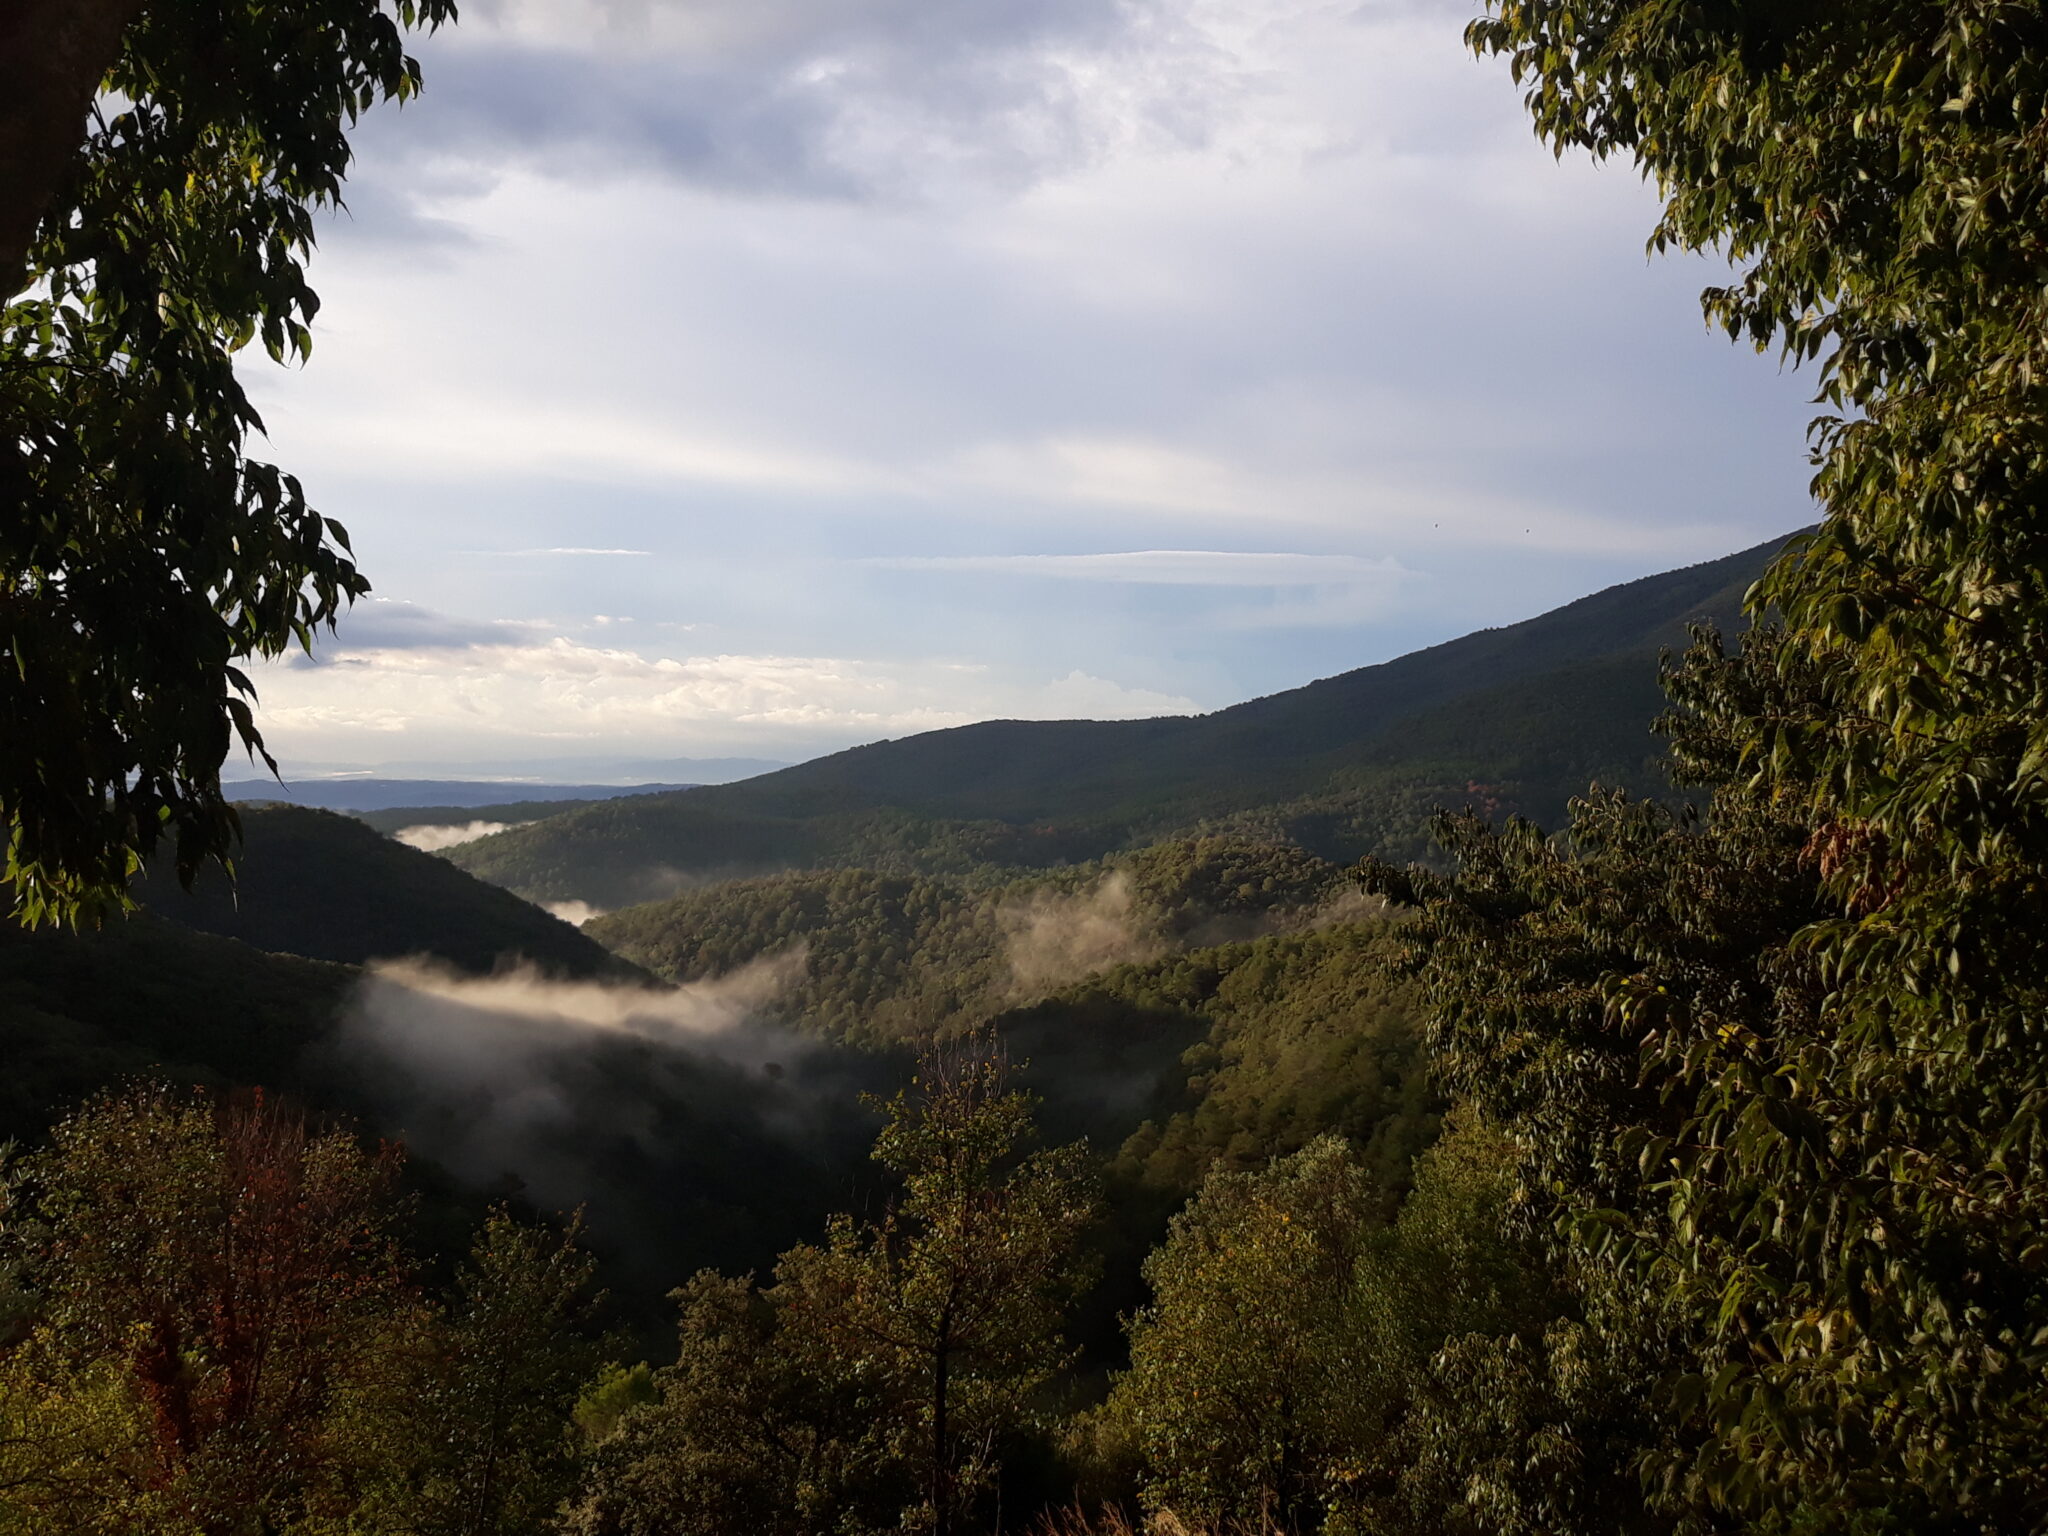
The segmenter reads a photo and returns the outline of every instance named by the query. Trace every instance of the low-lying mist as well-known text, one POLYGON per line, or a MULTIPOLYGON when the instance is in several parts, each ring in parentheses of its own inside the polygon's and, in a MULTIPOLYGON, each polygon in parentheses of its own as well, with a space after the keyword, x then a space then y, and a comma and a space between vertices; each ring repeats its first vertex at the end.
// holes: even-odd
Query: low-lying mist
POLYGON ((898 1075, 894 1061, 829 1046, 761 1015, 802 968, 803 952, 795 948, 710 980, 670 989, 548 978, 526 967, 477 978, 417 959, 373 964, 325 1048, 332 1069, 378 1122, 471 1190, 523 1200, 544 1212, 586 1208, 593 1237, 621 1260, 630 1285, 655 1296, 703 1265, 742 1269, 767 1265, 784 1246, 816 1235, 826 1213, 845 1204, 865 1176, 873 1119, 858 1103, 861 1090, 886 1088, 898 1075))
POLYGON ((482 820, 473 820, 460 824, 424 823, 404 827, 392 834, 395 840, 422 851, 437 852, 520 826, 530 824, 482 820))
POLYGON ((1026 900, 1006 904, 997 912, 1015 999, 1035 998, 1117 964, 1147 962, 1164 954, 1167 946, 1154 925, 1140 918, 1129 876, 1115 870, 1090 889, 1080 892, 1037 891, 1026 900))

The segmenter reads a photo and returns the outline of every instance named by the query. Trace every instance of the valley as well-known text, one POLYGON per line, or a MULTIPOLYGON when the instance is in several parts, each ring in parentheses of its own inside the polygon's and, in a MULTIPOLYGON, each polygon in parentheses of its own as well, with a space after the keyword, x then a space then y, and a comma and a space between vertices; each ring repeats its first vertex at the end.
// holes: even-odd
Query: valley
POLYGON ((759 1268, 875 1183, 864 1150, 874 1122, 858 1096, 900 1084, 921 1047, 977 1033, 1003 1042, 1056 1140, 1088 1138, 1123 1213, 1090 1348, 1116 1356, 1115 1314, 1137 1298, 1136 1262, 1214 1166, 1252 1170, 1333 1130, 1353 1139, 1391 1201, 1442 1110, 1422 1068, 1415 1001, 1394 965, 1400 922, 1346 873, 1361 854, 1430 858, 1425 818, 1440 806, 1553 816, 1589 781, 1658 789, 1656 654, 1698 620, 1729 623, 1773 545, 1596 595, 1550 615, 1197 719, 1118 723, 998 723, 877 744, 734 784, 570 804, 379 805, 356 813, 248 802, 234 880, 208 869, 188 893, 161 867, 136 887, 145 910, 98 933, 10 933, 0 951, 0 1032, 16 1062, 0 1132, 31 1138, 86 1091, 130 1078, 268 1087, 411 1145, 444 1228, 496 1197, 545 1213, 583 1206, 628 1315, 658 1333, 664 1292, 694 1267, 759 1268), (438 818, 528 823, 429 855, 387 835, 438 818), (612 906, 577 928, 534 904, 573 899, 612 906))

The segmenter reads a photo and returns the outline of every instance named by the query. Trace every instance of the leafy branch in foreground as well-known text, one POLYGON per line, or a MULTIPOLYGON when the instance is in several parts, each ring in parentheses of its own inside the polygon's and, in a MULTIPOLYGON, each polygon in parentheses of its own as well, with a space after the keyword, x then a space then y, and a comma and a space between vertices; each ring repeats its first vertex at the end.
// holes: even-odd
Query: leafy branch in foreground
POLYGON ((219 789, 219 768, 234 745, 263 754, 240 661, 300 647, 366 589, 340 525, 312 510, 296 478, 245 453, 262 423, 236 374, 236 353, 255 340, 279 363, 307 357, 318 300, 304 277, 316 208, 336 206, 351 153, 345 132, 376 100, 409 98, 420 81, 401 29, 452 19, 453 0, 262 2, 143 6, 127 26, 60 189, 41 213, 23 282, 0 278, 0 719, 0 815, 8 841, 4 879, 25 922, 71 921, 124 901, 126 881, 159 843, 172 843, 181 879, 232 850, 237 821, 219 789))

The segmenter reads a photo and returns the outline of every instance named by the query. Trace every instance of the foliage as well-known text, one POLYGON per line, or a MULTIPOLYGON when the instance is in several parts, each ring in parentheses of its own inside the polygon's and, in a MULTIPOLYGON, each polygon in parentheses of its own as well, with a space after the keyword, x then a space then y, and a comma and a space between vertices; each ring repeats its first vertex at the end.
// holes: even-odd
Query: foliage
POLYGON ((582 933, 659 976, 679 982, 714 977, 766 956, 800 950, 803 978, 775 1005, 781 1016, 813 1033, 866 1044, 927 1040, 971 1029, 1004 1007, 1132 957, 1311 922, 1338 885, 1337 869, 1285 843, 1210 835, 1166 842, 1107 860, 990 887, 847 868, 734 881, 595 919, 582 933), (1040 947, 1054 952, 1030 961, 1040 947))
POLYGON ((232 877, 210 868, 183 890, 160 859, 134 890, 151 911, 176 923, 237 939, 269 951, 350 964, 403 956, 430 955, 466 971, 486 973, 519 958, 557 975, 627 979, 639 974, 567 923, 434 857, 373 832, 353 818, 322 810, 273 803, 241 808, 243 845, 232 877))
POLYGON ((1411 986, 1396 973, 1398 934, 1377 920, 1336 924, 1304 934, 1271 936, 1116 973, 1069 995, 1076 1004, 1107 994, 1158 1010, 1171 1009, 1204 1025, 1206 1037, 1188 1047, 1158 1101, 1163 1110, 1130 1133, 1115 1162, 1116 1177, 1180 1200, 1191 1194, 1214 1165, 1247 1172, 1333 1131, 1359 1147, 1381 1189, 1394 1195, 1405 1185, 1409 1161, 1434 1137, 1437 1105, 1422 1063, 1411 986))
POLYGON ((267 4, 150 6, 130 24, 63 191, 42 218, 23 291, 0 311, 0 414, 8 447, 0 457, 0 714, 16 724, 0 747, 0 814, 9 829, 6 877, 23 920, 71 920, 119 897, 140 861, 168 837, 181 878, 229 851, 236 819, 219 791, 218 769, 233 743, 261 752, 239 658, 281 654, 364 590, 340 526, 312 511, 296 478, 245 455, 246 438, 263 426, 235 374, 234 353, 254 339, 278 362, 307 356, 316 301, 302 268, 313 241, 312 210, 337 204, 350 155, 345 131, 376 99, 410 97, 420 76, 403 49, 401 26, 435 26, 454 14, 451 0, 322 0, 318 6, 267 4))
POLYGON ((1000 1054, 957 1048, 926 1054, 912 1087, 891 1100, 874 1157, 902 1181, 903 1195, 870 1224, 836 1217, 822 1247, 792 1250, 779 1265, 771 1298, 796 1326, 822 1340, 842 1369, 876 1384, 883 1396, 878 1426, 891 1457, 910 1470, 921 1499, 905 1517, 912 1527, 944 1536, 957 1528, 993 1478, 995 1445, 1022 1422, 1036 1394, 1065 1360, 1061 1321, 1087 1279, 1077 1242, 1094 1211, 1084 1145, 1025 1152, 1032 1130, 1030 1100, 1007 1086, 1007 1066, 1000 1054))
POLYGON ((943 882, 847 870, 735 882, 594 920, 585 934, 665 979, 683 982, 719 975, 762 957, 801 947, 803 977, 777 1004, 783 1016, 827 1037, 880 1041, 934 1035, 983 1010, 1002 985, 1001 940, 992 903, 943 882))
POLYGON ((583 1490, 569 1506, 564 1526, 571 1536, 720 1536, 749 1529, 809 1536, 885 1527, 912 1495, 899 1467, 891 1465, 879 1426, 880 1396, 874 1384, 830 1356, 821 1338, 795 1322, 747 1280, 703 1271, 676 1292, 680 1349, 676 1363, 655 1373, 655 1402, 629 1409, 589 1457, 583 1490))
POLYGON ((423 1536, 544 1536, 580 1472, 568 1423, 606 1348, 591 1326, 600 1299, 591 1293, 595 1261, 579 1248, 580 1225, 573 1222, 560 1231, 520 1224, 501 1209, 488 1216, 457 1279, 450 1305, 434 1318, 427 1348, 398 1363, 413 1368, 402 1393, 370 1396, 355 1432, 387 1440, 391 1461, 353 1516, 373 1528, 381 1521, 423 1536))
MULTIPOLYGON (((97 1521, 158 1511, 173 1525, 210 1532, 300 1521, 312 1512, 336 1470, 329 1417, 346 1383, 363 1369, 373 1321, 400 1302, 407 1280, 391 1237, 393 1160, 388 1154, 366 1155, 347 1136, 318 1134, 264 1099, 219 1116, 208 1102, 152 1091, 95 1102, 56 1128, 52 1146, 28 1163, 38 1221, 9 1235, 15 1243, 33 1242, 25 1272, 39 1303, 32 1344, 12 1366, 15 1402, 43 1397, 59 1443, 100 1441, 97 1521)), ((67 1476, 18 1495, 35 1518, 58 1520, 82 1495, 76 1478, 67 1476), (41 1506, 43 1486, 52 1486, 54 1505, 41 1506)))
POLYGON ((1669 1523, 1647 1510, 1634 1462, 1645 1405, 1641 1373, 1650 1319, 1591 1308, 1550 1272, 1544 1245, 1522 1219, 1518 1148, 1511 1139, 1467 1109, 1454 1114, 1443 1138, 1419 1159, 1411 1193, 1391 1226, 1368 1235, 1351 1299, 1366 1361, 1358 1393, 1369 1404, 1372 1427, 1340 1462, 1331 1526, 1396 1536, 1496 1533, 1501 1536, 1592 1536, 1667 1530, 1669 1523))
POLYGON ((1435 1058, 1448 1086, 1514 1129, 1527 1154, 1522 1188, 1552 1228, 1561 1270, 1656 1389, 1637 1454, 1667 1507, 1724 1511, 1761 1529, 1947 1530, 2028 1529, 2048 1506, 2034 1445, 2044 1411, 2040 1354, 2048 1312, 2033 1235, 2047 1190, 2033 1151, 2029 1103, 2041 1090, 2031 925, 1972 936, 1971 961, 1955 970, 1903 942, 1851 969, 1835 946, 1871 933, 1912 878, 1905 870, 1841 894, 1840 865, 1859 854, 1838 823, 1814 830, 1784 782, 1725 781, 1762 713, 1804 707, 1831 682, 1784 639, 1759 632, 1732 658, 1707 638, 1672 681, 1692 715, 1677 726, 1677 758, 1686 774, 1723 779, 1705 823, 1611 796, 1581 806, 1564 848, 1525 827, 1446 823, 1461 868, 1455 880, 1379 875, 1382 886, 1418 901, 1435 1058), (1948 1020, 1902 1004, 1890 968, 1903 962, 1964 1016, 1948 1020))
POLYGON ((1340 1138, 1324 1137, 1260 1173, 1213 1172, 1144 1269, 1155 1300, 1131 1319, 1131 1369, 1119 1378, 1106 1411, 1136 1443, 1143 1458, 1145 1502, 1202 1526, 1254 1521, 1290 1531, 1313 1518, 1327 1487, 1332 1461, 1359 1438, 1361 1357, 1349 1301, 1355 1262, 1375 1202, 1369 1184, 1340 1138))
POLYGON ((1561 1265, 1588 1302, 1642 1321, 1662 1358, 1641 1460, 1665 1500, 1767 1530, 2030 1530, 2048 1516, 2037 1453, 2048 1322, 2036 1234, 2047 1191, 2039 1149, 2048 1085, 2039 1033, 2044 835, 2043 465, 2041 221, 2036 145, 2048 69, 2033 8, 1962 3, 1735 6, 1626 0, 1513 0, 1471 29, 1478 48, 1510 57, 1549 142, 1634 157, 1666 197, 1653 245, 1725 252, 1742 270, 1705 305, 1731 333, 1820 364, 1814 448, 1825 521, 1775 564, 1755 593, 1786 626, 1730 659, 1704 644, 1673 680, 1690 717, 1675 740, 1680 774, 1716 792, 1704 826, 1607 797, 1574 814, 1571 849, 1549 847, 1527 829, 1448 828, 1463 865, 1455 882, 1414 885, 1432 910, 1421 927, 1447 1077, 1513 1124, 1530 1151, 1526 1188, 1552 1222, 1561 1265))
POLYGON ((269 955, 135 913, 98 931, 26 931, 0 923, 0 1055, 10 1068, 0 1087, 0 1137, 36 1140, 75 1103, 120 1081, 144 1077, 217 1086, 265 1082, 299 1092, 310 1087, 300 1066, 330 1031, 356 978, 350 968, 269 955))
POLYGON ((1003 1446, 1026 1425, 1040 1394, 1069 1356, 1061 1337, 1064 1315, 1088 1276, 1077 1240, 1094 1213, 1083 1147, 1031 1150, 1030 1100, 1009 1088, 1001 1055, 956 1047, 925 1055, 916 1081, 892 1100, 873 1155, 901 1181, 901 1193, 872 1221, 836 1216, 823 1244, 789 1250, 768 1289, 704 1272, 676 1295, 682 1307, 680 1358, 658 1375, 659 1403, 629 1412, 593 1458, 591 1478, 570 1525, 578 1533, 713 1533, 747 1528, 809 1532, 960 1531, 995 1479, 1003 1446))
POLYGON ((630 1410, 659 1401, 651 1367, 644 1360, 631 1366, 607 1362, 580 1394, 572 1414, 578 1433, 587 1446, 600 1446, 616 1433, 630 1410))
POLYGON ((221 1536, 260 1531, 325 1536, 370 1529, 426 1533, 543 1532, 571 1478, 567 1417, 602 1348, 588 1333, 590 1260, 577 1251, 575 1229, 555 1234, 492 1216, 446 1306, 423 1294, 397 1241, 396 1152, 366 1150, 343 1132, 319 1132, 262 1095, 235 1104, 144 1088, 90 1102, 23 1165, 28 1209, 7 1211, 6 1257, 29 1285, 27 1329, 0 1359, 0 1531, 153 1532, 221 1536))

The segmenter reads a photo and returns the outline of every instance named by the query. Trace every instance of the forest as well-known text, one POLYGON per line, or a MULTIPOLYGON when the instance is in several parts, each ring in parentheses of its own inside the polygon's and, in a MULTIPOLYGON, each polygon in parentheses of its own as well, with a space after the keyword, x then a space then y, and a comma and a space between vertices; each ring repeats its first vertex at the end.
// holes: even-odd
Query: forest
POLYGON ((995 722, 871 745, 740 784, 589 804, 432 855, 331 812, 228 805, 218 771, 231 741, 263 751, 238 659, 284 652, 366 588, 342 532, 242 445, 259 424, 230 367, 240 346, 306 353, 308 207, 338 195, 356 115, 420 86, 403 31, 453 19, 445 0, 317 0, 322 26, 281 34, 274 6, 221 7, 216 35, 182 13, 90 0, 70 13, 34 82, 1 50, 0 407, 7 414, 0 771, 13 915, 0 946, 0 1533, 181 1536, 881 1536, 1981 1535, 2048 1530, 2048 953, 2048 404, 2042 126, 2048 114, 2048 20, 2036 4, 1496 0, 1465 36, 1516 81, 1545 144, 1636 166, 1662 199, 1651 247, 1732 259, 1704 311, 1731 338, 1811 370, 1817 525, 1786 540, 1210 716, 1134 722, 995 722), (21 125, 64 93, 96 108, 85 143, 45 146, 21 125), (534 903, 574 900, 614 909, 574 927, 534 903))

